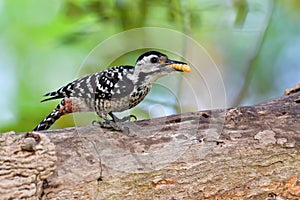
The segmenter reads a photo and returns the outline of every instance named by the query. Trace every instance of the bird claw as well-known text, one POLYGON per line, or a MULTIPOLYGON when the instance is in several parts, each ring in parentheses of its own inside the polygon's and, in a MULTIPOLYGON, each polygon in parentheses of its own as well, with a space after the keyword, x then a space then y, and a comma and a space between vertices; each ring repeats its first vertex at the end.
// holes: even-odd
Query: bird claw
POLYGON ((105 116, 98 115, 105 120, 103 121, 105 122, 101 122, 97 120, 93 120, 92 123, 93 125, 97 124, 101 126, 99 127, 106 128, 110 128, 115 130, 120 131, 127 133, 129 133, 129 128, 127 126, 123 126, 121 123, 123 122, 130 121, 132 117, 133 118, 135 122, 137 119, 137 117, 133 115, 126 116, 120 119, 111 112, 109 114, 112 119, 112 120, 109 119, 105 116))
POLYGON ((129 128, 126 126, 121 125, 119 122, 115 122, 111 120, 106 120, 103 122, 102 122, 98 120, 93 120, 92 123, 92 125, 100 125, 101 128, 107 128, 112 129, 117 131, 121 131, 125 133, 129 133, 129 128))
POLYGON ((97 120, 93 120, 92 123, 92 125, 100 125, 100 127, 103 123, 101 121, 97 120))

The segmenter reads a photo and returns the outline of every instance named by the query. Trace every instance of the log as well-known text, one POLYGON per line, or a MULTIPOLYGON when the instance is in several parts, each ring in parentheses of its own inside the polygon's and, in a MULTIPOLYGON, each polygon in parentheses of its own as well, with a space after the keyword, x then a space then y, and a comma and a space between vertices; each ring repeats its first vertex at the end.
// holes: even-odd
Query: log
POLYGON ((0 193, 1 199, 180 199, 300 199, 300 83, 292 89, 286 91, 286 95, 258 105, 187 113, 159 118, 126 123, 131 133, 124 133, 101 128, 94 125, 37 132, 19 133, 9 132, 0 135, 0 193))

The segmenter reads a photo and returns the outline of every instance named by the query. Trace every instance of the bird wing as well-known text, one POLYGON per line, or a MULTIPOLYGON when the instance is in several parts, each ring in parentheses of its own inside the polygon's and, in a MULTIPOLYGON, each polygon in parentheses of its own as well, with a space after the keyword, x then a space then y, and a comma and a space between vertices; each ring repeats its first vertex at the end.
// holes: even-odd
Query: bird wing
POLYGON ((56 99, 68 97, 94 98, 108 99, 119 98, 127 95, 131 93, 133 89, 133 83, 127 78, 126 74, 133 73, 135 67, 131 66, 117 66, 112 68, 111 68, 89 75, 76 80, 62 87, 56 91, 47 93, 43 96, 50 96, 50 98, 45 98, 42 102, 51 100, 56 99))

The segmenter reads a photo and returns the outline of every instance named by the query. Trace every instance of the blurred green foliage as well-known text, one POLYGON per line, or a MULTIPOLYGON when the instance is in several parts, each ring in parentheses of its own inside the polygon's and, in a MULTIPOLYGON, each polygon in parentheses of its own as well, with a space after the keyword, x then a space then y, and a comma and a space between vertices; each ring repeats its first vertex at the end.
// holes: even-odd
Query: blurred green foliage
MULTIPOLYGON (((296 0, 286 1, 282 0, 266 1, 254 0, 250 1, 242 0, 168 0, 164 1, 96 0, 54 0, 50 1, 30 0, 5 0, 0 2, 0 128, 0 133, 11 130, 18 131, 29 131, 57 105, 58 101, 39 103, 44 93, 55 90, 67 83, 77 78, 80 65, 92 49, 102 41, 117 33, 134 28, 151 26, 168 28, 187 34, 201 44, 219 67, 223 77, 227 95, 228 106, 251 104, 258 103, 282 94, 284 89, 293 85, 300 80, 300 27, 299 16, 300 2, 296 0)), ((192 111, 197 107, 190 105, 178 110, 176 97, 165 97, 167 91, 161 87, 155 87, 144 103, 132 111, 140 118, 147 118, 152 117, 146 107, 157 104, 164 106, 165 110, 162 115, 186 111, 192 111), (165 98, 171 98, 166 104, 165 98)), ((127 55, 122 55, 110 65, 125 64, 133 64, 139 54, 144 51, 140 50, 127 55)), ((55 128, 75 125, 72 116, 65 116, 55 124, 55 128)), ((87 67, 81 75, 99 71, 109 66, 98 66, 96 60, 93 65, 87 67)), ((74 115, 80 118, 78 125, 82 125, 91 123, 88 117, 94 114, 81 114, 74 115)), ((177 91, 179 96, 183 89, 177 91)))

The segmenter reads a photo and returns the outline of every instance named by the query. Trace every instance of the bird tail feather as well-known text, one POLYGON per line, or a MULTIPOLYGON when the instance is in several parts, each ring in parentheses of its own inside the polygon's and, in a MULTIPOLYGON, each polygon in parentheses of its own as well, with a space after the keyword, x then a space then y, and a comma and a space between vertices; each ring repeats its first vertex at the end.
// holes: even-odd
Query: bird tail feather
POLYGON ((60 112, 60 108, 61 104, 59 104, 53 111, 38 124, 33 130, 34 131, 40 131, 49 129, 51 125, 53 125, 55 121, 59 119, 63 114, 60 112))

